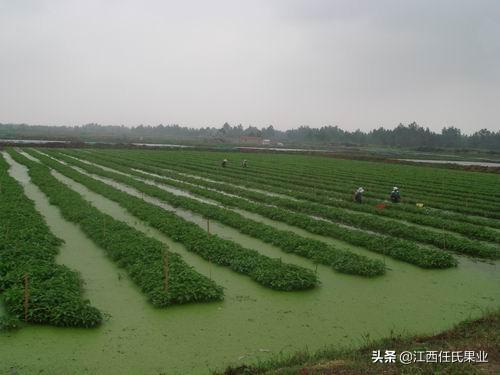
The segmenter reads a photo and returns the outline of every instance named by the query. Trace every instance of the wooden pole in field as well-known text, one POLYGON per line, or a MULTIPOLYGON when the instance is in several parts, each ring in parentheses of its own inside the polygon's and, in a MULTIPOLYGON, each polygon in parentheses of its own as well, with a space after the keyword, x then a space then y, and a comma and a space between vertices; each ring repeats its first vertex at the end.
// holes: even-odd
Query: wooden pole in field
POLYGON ((168 293, 169 285, 169 260, 168 253, 164 248, 163 253, 163 263, 164 283, 164 287, 165 293, 168 293))
MULTIPOLYGON (((210 262, 208 264, 208 277, 209 277, 211 281, 212 279, 212 268, 210 262)), ((207 218, 207 233, 210 234, 210 220, 211 219, 207 218)))
POLYGON ((30 298, 29 291, 29 278, 27 273, 25 273, 24 276, 24 319, 26 323, 28 320, 29 299, 30 298))
MULTIPOLYGON (((211 281, 212 279, 212 267, 210 267, 210 262, 208 262, 208 277, 209 277, 211 281)), ((210 234, 210 220, 207 216, 207 233, 210 234)))
POLYGON ((444 225, 443 223, 443 235, 444 249, 446 249, 446 235, 444 225))

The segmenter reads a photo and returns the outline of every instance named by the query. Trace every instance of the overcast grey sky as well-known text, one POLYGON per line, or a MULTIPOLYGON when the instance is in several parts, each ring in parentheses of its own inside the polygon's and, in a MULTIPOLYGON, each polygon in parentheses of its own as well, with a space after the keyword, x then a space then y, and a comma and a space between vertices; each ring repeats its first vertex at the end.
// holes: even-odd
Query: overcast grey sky
POLYGON ((189 126, 220 126, 225 122, 262 127, 272 124, 280 130, 305 125, 311 126, 336 125, 346 129, 370 129, 382 125, 386 127, 413 121, 436 130, 453 125, 469 132, 484 128, 500 130, 500 1, 474 0, 251 0, 180 0, 176 1, 158 0, 0 0, 0 122, 65 125, 92 123, 126 125, 172 123, 189 126))

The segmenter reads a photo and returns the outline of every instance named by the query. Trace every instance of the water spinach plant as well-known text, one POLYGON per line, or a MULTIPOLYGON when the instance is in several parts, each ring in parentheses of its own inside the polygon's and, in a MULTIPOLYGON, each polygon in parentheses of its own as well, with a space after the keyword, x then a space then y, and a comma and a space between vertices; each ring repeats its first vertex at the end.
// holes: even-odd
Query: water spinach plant
MULTIPOLYGON (((339 272, 367 276, 376 276, 384 274, 385 267, 383 262, 376 260, 344 250, 339 249, 322 241, 306 238, 288 230, 280 230, 255 220, 249 219, 231 210, 198 201, 194 199, 174 194, 152 185, 139 181, 127 176, 103 170, 97 167, 80 162, 60 154, 49 153, 70 164, 74 164, 90 173, 94 173, 117 180, 142 192, 166 202, 174 207, 179 207, 199 214, 204 217, 218 221, 234 228, 241 232, 278 247, 286 252, 293 253, 311 259, 315 262, 330 266, 339 272)), ((190 186, 180 182, 177 186, 190 191, 190 186)), ((202 190, 210 194, 210 192, 202 190)))
MULTIPOLYGON (((326 206, 314 202, 302 201, 267 195, 259 192, 240 189, 231 185, 215 183, 190 177, 183 175, 145 166, 148 171, 168 178, 164 179, 142 173, 138 170, 107 161, 100 161, 102 165, 127 173, 151 179, 161 183, 171 185, 220 202, 226 205, 254 211, 258 208, 245 200, 237 198, 240 196, 257 202, 284 208, 292 211, 320 217, 351 226, 422 243, 429 244, 442 249, 483 258, 496 259, 500 257, 500 252, 496 245, 489 245, 447 232, 434 230, 452 226, 449 221, 438 218, 430 219, 435 228, 430 229, 372 215, 375 212, 395 212, 382 210, 367 205, 345 204, 339 203, 338 207, 326 206), (350 208, 356 206, 364 207, 366 213, 353 212, 343 208, 350 208), (204 189, 200 189, 200 186, 215 190, 226 192, 237 196, 232 197, 204 189)), ((461 228, 463 232, 470 234, 474 233, 483 240, 500 243, 500 233, 486 228, 463 224, 452 223, 454 229, 461 228)))
MULTIPOLYGON (((262 176, 249 171, 243 171, 227 169, 222 171, 214 166, 214 162, 208 165, 205 159, 200 157, 196 162, 187 163, 183 154, 181 159, 178 155, 170 153, 168 159, 155 157, 150 153, 145 156, 137 151, 132 153, 115 150, 108 150, 104 151, 93 151, 91 155, 87 152, 85 156, 92 156, 97 155, 101 157, 118 156, 119 160, 141 161, 147 165, 155 165, 161 168, 166 168, 184 173, 194 174, 197 176, 230 183, 235 183, 240 186, 267 191, 323 204, 335 204, 340 200, 351 204, 352 196, 348 191, 352 188, 353 183, 340 189, 336 189, 336 184, 331 184, 329 190, 320 189, 316 186, 305 186, 297 183, 287 175, 284 181, 262 176)), ((447 205, 441 209, 434 209, 426 205, 427 209, 421 210, 413 204, 406 204, 388 205, 386 211, 397 211, 401 213, 409 213, 428 216, 429 212, 433 217, 438 217, 448 221, 457 221, 489 227, 500 228, 500 221, 491 218, 471 215, 468 211, 464 213, 459 210, 463 205, 464 197, 461 202, 447 205)), ((381 201, 380 198, 367 196, 364 201, 369 205, 374 206, 381 201)), ((367 205, 354 205, 349 208, 357 210, 367 205)), ((278 170, 274 172, 278 176, 284 172, 278 170)))
POLYGON ((51 232, 32 201, 24 193, 22 186, 8 174, 8 164, 0 153, 0 291, 8 316, 1 325, 6 328, 17 326, 16 319, 30 323, 69 327, 96 327, 102 323, 103 315, 84 298, 83 283, 78 273, 61 264, 55 262, 62 241, 51 232))
POLYGON ((30 176, 33 182, 48 196, 50 203, 59 207, 64 218, 71 222, 78 224, 84 233, 99 246, 106 251, 107 255, 120 267, 124 268, 130 277, 148 298, 153 305, 162 307, 174 304, 215 301, 223 299, 223 289, 208 278, 198 273, 177 254, 167 250, 166 245, 101 212, 87 201, 78 193, 65 185, 52 175, 48 167, 33 161, 14 151, 9 150, 12 157, 18 162, 28 167, 30 176), (168 273, 165 272, 165 258, 168 258, 168 273))
POLYGON ((175 241, 182 243, 188 250, 196 253, 211 262, 228 267, 237 272, 247 275, 262 285, 276 290, 289 291, 313 288, 319 283, 316 273, 312 270, 283 262, 279 259, 269 258, 252 249, 248 249, 232 241, 224 239, 216 235, 208 233, 197 225, 184 219, 169 211, 119 190, 107 184, 80 173, 68 166, 62 164, 46 156, 38 154, 35 156, 48 166, 92 190, 118 203, 132 214, 147 223, 175 241))
MULTIPOLYGON (((333 237, 354 245, 364 247, 372 251, 387 255, 396 259, 408 262, 424 268, 446 268, 456 266, 458 261, 448 253, 435 249, 422 247, 410 241, 374 233, 370 233, 355 229, 345 227, 332 222, 315 219, 307 215, 271 206, 256 204, 240 198, 232 197, 204 189, 201 189, 184 184, 183 189, 190 190, 196 189, 198 193, 211 198, 217 199, 228 205, 235 205, 246 210, 257 213, 263 216, 302 228, 312 233, 333 237)), ((218 212, 217 219, 228 223, 242 221, 241 216, 237 217, 226 210, 218 211, 216 207, 198 202, 191 199, 175 195, 127 176, 117 173, 103 170, 103 169, 67 158, 65 161, 76 165, 90 172, 125 183, 139 190, 169 202, 170 204, 184 207, 191 210, 213 215, 218 212)))

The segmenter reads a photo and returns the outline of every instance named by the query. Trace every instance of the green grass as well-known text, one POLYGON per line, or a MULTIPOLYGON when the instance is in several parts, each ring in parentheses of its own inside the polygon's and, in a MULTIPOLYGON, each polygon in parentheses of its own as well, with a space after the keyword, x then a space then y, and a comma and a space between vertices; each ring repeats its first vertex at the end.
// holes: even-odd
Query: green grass
POLYGON ((479 319, 465 321, 451 329, 436 335, 426 336, 391 337, 367 343, 360 349, 345 349, 329 348, 313 353, 306 351, 298 352, 289 356, 276 357, 266 361, 252 365, 241 365, 227 368, 216 374, 233 375, 270 374, 334 374, 353 375, 362 374, 366 375, 387 374, 500 374, 500 311, 488 313, 479 319), (405 351, 484 351, 488 353, 488 363, 479 364, 463 363, 414 363, 407 365, 399 363, 392 364, 378 363, 373 363, 371 353, 380 349, 383 355, 385 350, 394 350, 398 353, 405 351))

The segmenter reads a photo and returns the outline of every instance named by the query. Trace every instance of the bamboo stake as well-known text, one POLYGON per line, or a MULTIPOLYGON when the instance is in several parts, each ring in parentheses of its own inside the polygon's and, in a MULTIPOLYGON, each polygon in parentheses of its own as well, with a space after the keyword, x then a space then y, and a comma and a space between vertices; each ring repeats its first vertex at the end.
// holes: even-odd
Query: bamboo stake
POLYGON ((169 262, 168 253, 164 248, 163 253, 163 263, 164 283, 164 287, 165 293, 168 293, 169 285, 169 262))
POLYGON ((26 323, 28 320, 29 299, 30 298, 29 289, 29 278, 27 273, 25 273, 24 276, 24 319, 26 323))
POLYGON ((444 248, 446 251, 446 235, 444 225, 443 223, 443 234, 444 248))
MULTIPOLYGON (((212 278, 211 268, 211 264, 210 260, 208 260, 209 274, 210 281, 212 278)), ((210 222, 208 217, 207 220, 207 233, 210 234, 210 222)))

